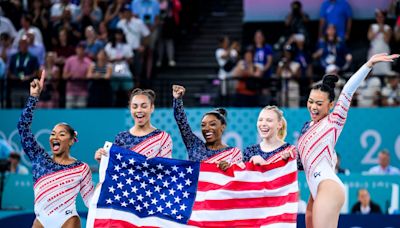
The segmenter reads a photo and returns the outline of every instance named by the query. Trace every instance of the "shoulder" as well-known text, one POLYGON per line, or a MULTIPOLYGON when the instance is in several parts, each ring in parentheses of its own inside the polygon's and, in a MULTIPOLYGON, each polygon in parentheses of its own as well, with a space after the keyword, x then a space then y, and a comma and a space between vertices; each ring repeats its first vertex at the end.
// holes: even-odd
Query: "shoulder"
POLYGON ((260 151, 260 147, 259 144, 253 144, 255 145, 251 145, 245 148, 244 152, 246 153, 250 153, 260 151))
POLYGON ((129 131, 122 131, 118 133, 115 138, 121 138, 126 137, 130 135, 129 131))

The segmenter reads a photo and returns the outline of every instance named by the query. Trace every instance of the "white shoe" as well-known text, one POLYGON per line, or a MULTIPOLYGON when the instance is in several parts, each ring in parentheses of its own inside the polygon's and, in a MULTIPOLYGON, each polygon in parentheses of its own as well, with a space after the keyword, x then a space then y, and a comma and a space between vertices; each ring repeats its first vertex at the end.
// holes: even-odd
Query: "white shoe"
POLYGON ((170 68, 171 67, 175 67, 176 66, 176 62, 174 60, 170 60, 169 63, 170 68))
POLYGON ((162 64, 161 61, 157 61, 156 63, 156 67, 161 67, 162 64))

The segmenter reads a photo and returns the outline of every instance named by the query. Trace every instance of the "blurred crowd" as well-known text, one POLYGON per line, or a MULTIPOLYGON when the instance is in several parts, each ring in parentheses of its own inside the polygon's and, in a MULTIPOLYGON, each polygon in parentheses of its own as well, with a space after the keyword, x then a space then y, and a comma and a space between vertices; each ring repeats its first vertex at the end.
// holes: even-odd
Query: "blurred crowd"
MULTIPOLYGON (((266 44, 264 32, 258 29, 254 34, 253 43, 244 44, 243 47, 238 46, 236 41, 231 42, 228 36, 221 37, 218 48, 215 53, 219 68, 218 77, 222 80, 221 87, 221 95, 229 97, 234 97, 228 105, 241 106, 256 106, 272 104, 289 107, 305 106, 310 87, 321 79, 324 74, 336 74, 340 76, 340 84, 344 85, 346 81, 359 66, 355 66, 352 53, 348 46, 348 42, 352 28, 352 8, 347 0, 326 0, 321 3, 317 43, 310 37, 310 20, 308 14, 303 10, 301 1, 292 1, 290 11, 284 20, 285 30, 275 44, 266 44)), ((354 100, 354 105, 361 107, 392 106, 400 106, 399 62, 392 63, 380 63, 375 66, 368 78, 358 90, 354 100)), ((361 62, 373 55, 379 53, 385 53, 398 52, 400 41, 400 1, 393 0, 391 5, 386 9, 375 9, 375 22, 371 24, 365 34, 369 41, 369 45, 367 54, 361 62)), ((339 87, 337 93, 341 92, 339 87)))
POLYGON ((160 67, 164 64, 174 68, 176 64, 174 57, 174 42, 182 32, 189 33, 193 23, 195 23, 199 16, 197 0, 193 1, 183 0, 26 0, 0 1, 0 95, 1 107, 15 108, 23 106, 29 91, 28 86, 32 78, 38 76, 41 69, 46 69, 46 88, 40 99, 40 107, 54 108, 59 107, 75 108, 84 107, 102 107, 123 106, 127 105, 127 91, 135 87, 147 87, 153 76, 155 67, 160 67))

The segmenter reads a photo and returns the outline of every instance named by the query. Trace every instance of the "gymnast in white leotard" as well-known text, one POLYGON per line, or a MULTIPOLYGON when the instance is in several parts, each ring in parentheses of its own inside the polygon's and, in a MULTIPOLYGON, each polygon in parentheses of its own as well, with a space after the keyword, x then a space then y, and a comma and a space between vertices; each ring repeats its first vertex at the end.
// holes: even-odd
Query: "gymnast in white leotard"
POLYGON ((94 190, 90 168, 87 164, 70 157, 70 148, 76 140, 76 133, 71 126, 65 123, 57 124, 53 129, 49 139, 53 157, 51 156, 39 145, 31 131, 31 125, 33 117, 33 112, 38 101, 39 96, 44 83, 44 72, 40 83, 36 78, 31 84, 31 89, 30 96, 23 111, 17 126, 19 133, 21 137, 21 141, 24 151, 32 162, 32 171, 34 183, 34 194, 35 198, 34 209, 36 217, 32 227, 36 228, 45 227, 52 227, 56 228, 67 227, 80 227, 80 223, 79 216, 76 210, 76 197, 80 193, 87 206, 94 190))
POLYGON ((312 88, 309 97, 307 106, 312 120, 304 124, 297 146, 300 159, 304 169, 311 194, 307 208, 306 217, 306 223, 307 227, 321 227, 332 228, 337 226, 340 210, 344 202, 344 186, 335 173, 335 168, 337 157, 334 148, 345 123, 353 94, 370 71, 374 64, 381 62, 389 62, 394 60, 398 55, 379 54, 374 56, 355 73, 349 80, 344 87, 334 108, 334 102, 335 97, 334 92, 335 83, 339 79, 334 75, 328 75, 324 76, 322 83, 318 84, 312 88), (328 113, 332 107, 334 112, 328 113))

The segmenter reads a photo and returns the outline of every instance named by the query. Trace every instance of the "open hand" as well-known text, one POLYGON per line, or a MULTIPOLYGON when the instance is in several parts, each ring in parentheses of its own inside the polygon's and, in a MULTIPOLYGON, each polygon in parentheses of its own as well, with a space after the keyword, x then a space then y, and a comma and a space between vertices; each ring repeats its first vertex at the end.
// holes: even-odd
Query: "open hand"
POLYGON ((392 62, 400 56, 399 54, 395 54, 389 55, 386 53, 382 53, 374 55, 368 60, 367 65, 368 67, 372 68, 376 63, 383 62, 392 62))

